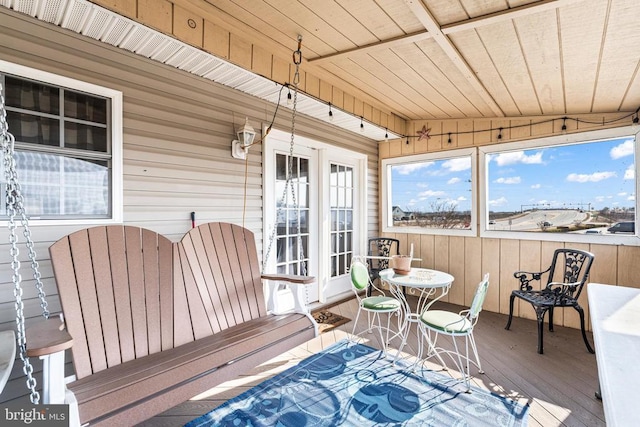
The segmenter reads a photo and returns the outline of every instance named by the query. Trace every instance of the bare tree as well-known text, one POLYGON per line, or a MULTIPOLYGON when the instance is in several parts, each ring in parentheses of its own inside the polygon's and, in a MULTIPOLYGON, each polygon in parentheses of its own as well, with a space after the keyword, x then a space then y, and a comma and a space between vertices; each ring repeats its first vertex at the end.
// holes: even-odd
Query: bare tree
POLYGON ((441 199, 438 199, 430 204, 430 211, 428 212, 420 211, 416 212, 416 221, 418 226, 432 228, 444 228, 448 229, 457 228, 463 228, 470 219, 457 210, 457 203, 441 199))

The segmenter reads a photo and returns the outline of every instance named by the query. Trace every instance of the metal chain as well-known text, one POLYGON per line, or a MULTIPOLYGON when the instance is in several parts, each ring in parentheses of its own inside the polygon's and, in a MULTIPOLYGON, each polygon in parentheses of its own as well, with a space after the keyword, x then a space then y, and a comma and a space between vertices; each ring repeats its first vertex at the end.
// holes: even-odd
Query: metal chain
MULTIPOLYGON (((292 116, 292 121, 288 165, 288 173, 280 203, 276 213, 276 222, 278 221, 278 217, 286 203, 288 189, 291 188, 292 200, 296 216, 298 247, 298 259, 300 262, 300 275, 307 276, 306 262, 304 256, 304 250, 302 243, 300 221, 300 216, 296 194, 295 185, 292 178, 293 174, 293 164, 295 125, 297 110, 297 105, 298 87, 300 79, 299 66, 302 61, 301 47, 302 37, 298 36, 298 48, 293 54, 293 61, 296 66, 293 81, 294 91, 293 95, 292 116)), ((274 227, 270 235, 269 242, 263 265, 263 271, 266 266, 274 243, 277 227, 274 227)), ((308 302, 308 287, 304 287, 307 291, 306 302, 308 302)))
MULTIPOLYGON (((290 144, 290 154, 288 168, 289 177, 293 175, 293 160, 294 144, 295 126, 297 110, 298 85, 300 80, 299 67, 302 61, 301 46, 302 36, 298 36, 298 48, 293 54, 293 59, 295 66, 295 71, 293 80, 294 88, 292 115, 292 120, 290 144)), ((300 217, 300 211, 296 197, 295 184, 291 179, 290 181, 292 196, 292 200, 296 216, 298 247, 298 259, 300 262, 300 274, 306 276, 307 274, 304 250, 302 244, 300 217)), ((299 176, 297 181, 300 182, 299 176)), ((308 296, 306 301, 308 304, 308 296)))
POLYGON ((17 176, 14 153, 15 138, 8 130, 6 115, 5 100, 3 94, 3 89, 0 82, 0 131, 3 156, 2 160, 6 182, 6 205, 8 218, 9 240, 11 245, 10 254, 12 258, 11 267, 13 272, 12 277, 14 285, 14 290, 18 344, 20 352, 20 357, 23 362, 23 371, 27 378, 26 384, 30 392, 30 399, 33 404, 39 404, 40 395, 36 389, 36 380, 33 376, 33 368, 26 353, 26 340, 23 295, 23 290, 21 285, 22 279, 20 272, 20 267, 17 228, 15 218, 18 214, 25 238, 29 257, 35 280, 43 316, 48 319, 49 313, 40 273, 33 242, 28 224, 28 220, 24 207, 24 202, 17 176))

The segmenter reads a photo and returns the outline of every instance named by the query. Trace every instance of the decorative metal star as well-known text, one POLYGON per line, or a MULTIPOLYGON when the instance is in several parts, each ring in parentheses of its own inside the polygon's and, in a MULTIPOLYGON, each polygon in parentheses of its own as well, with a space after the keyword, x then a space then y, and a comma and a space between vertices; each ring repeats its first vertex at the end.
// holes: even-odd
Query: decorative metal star
POLYGON ((422 129, 416 134, 419 136, 418 141, 422 140, 422 139, 426 138, 427 140, 431 138, 431 137, 429 134, 431 130, 431 128, 427 129, 425 125, 423 125, 422 129))

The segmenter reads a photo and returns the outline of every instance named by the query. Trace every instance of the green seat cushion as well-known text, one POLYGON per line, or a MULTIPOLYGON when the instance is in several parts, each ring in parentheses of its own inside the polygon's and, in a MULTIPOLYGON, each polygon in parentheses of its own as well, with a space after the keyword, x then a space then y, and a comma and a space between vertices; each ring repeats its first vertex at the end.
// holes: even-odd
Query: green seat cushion
POLYGON ((367 309, 372 310, 387 311, 399 309, 401 306, 400 302, 396 299, 391 297, 381 296, 373 296, 362 299, 362 306, 367 309))
POLYGON ((420 319, 424 324, 434 329, 451 333, 466 333, 472 328, 472 324, 467 318, 463 317, 456 313, 442 310, 427 310, 421 315, 420 319))

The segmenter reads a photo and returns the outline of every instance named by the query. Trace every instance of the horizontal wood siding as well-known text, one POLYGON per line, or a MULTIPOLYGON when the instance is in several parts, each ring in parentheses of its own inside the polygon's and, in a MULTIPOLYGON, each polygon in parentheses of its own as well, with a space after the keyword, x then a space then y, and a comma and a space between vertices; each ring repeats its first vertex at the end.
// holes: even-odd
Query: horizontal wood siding
MULTIPOLYGON (((241 224, 246 163, 231 157, 231 141, 236 138, 236 128, 243 125, 246 116, 257 131, 272 120, 274 105, 199 77, 87 38, 0 7, 0 59, 122 91, 124 103, 123 121, 124 125, 123 181, 124 223, 144 227, 177 241, 191 227, 190 212, 196 212, 196 222, 222 221, 241 224)), ((298 134, 368 155, 368 216, 370 220, 370 235, 377 231, 377 143, 299 114, 295 125, 298 134)), ((63 236, 85 227, 75 224, 51 227, 32 224, 32 232, 50 312, 61 312, 47 247, 63 236)), ((259 252, 262 248, 262 145, 256 145, 250 149, 247 165, 246 212, 245 226, 255 233, 259 252)), ((15 329, 14 298, 7 229, 0 231, 0 330, 15 329)), ((24 308, 28 325, 37 321, 41 310, 31 274, 26 249, 21 248, 20 259, 23 265, 24 308)), ((26 389, 21 363, 18 358, 8 384, 0 397, 0 402, 25 398, 26 389)), ((154 330, 150 344, 155 348, 162 344, 158 339, 170 339, 174 325, 161 324, 160 331, 154 330)), ((281 107, 274 128, 291 130, 291 112, 281 107)), ((41 361, 32 359, 40 385, 41 361)))

